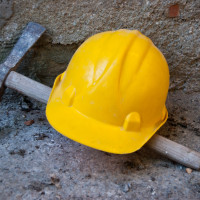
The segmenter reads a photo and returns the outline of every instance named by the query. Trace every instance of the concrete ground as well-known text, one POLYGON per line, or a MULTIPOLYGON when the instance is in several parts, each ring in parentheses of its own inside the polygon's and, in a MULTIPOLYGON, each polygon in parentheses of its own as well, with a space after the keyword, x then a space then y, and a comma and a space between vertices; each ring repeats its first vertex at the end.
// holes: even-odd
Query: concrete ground
MULTIPOLYGON (((163 200, 168 199, 179 200, 190 199, 195 200, 200 199, 200 172, 193 170, 191 174, 186 173, 186 168, 163 157, 145 147, 137 152, 126 155, 116 155, 107 153, 90 148, 77 143, 63 136, 54 130, 48 123, 45 116, 45 105, 20 95, 10 90, 7 90, 0 104, 0 199, 5 200, 28 199, 46 199, 50 200, 61 199, 136 199, 140 200, 147 199, 159 199, 163 200), (33 124, 29 126, 23 124, 29 120, 34 120, 33 124)), ((200 127, 199 104, 200 96, 198 93, 186 94, 180 91, 170 91, 168 96, 167 105, 169 112, 169 118, 166 124, 162 127, 158 133, 200 152, 200 127)))

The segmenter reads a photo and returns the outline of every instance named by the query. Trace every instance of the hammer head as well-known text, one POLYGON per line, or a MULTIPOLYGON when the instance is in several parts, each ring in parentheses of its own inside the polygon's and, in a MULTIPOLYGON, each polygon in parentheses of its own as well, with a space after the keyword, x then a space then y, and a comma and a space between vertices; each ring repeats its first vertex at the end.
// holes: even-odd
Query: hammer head
POLYGON ((3 94, 5 88, 4 83, 7 77, 10 72, 11 71, 15 70, 22 59, 29 50, 37 41, 42 35, 45 31, 45 28, 43 27, 39 24, 33 22, 29 22, 25 29, 9 55, 6 59, 4 63, 0 64, 0 101, 3 94))

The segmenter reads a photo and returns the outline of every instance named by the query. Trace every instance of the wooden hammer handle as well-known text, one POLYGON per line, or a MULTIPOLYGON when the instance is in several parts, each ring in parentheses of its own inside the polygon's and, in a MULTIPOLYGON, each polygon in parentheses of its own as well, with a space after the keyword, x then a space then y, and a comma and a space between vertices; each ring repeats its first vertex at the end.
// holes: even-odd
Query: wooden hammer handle
POLYGON ((11 71, 7 78, 5 82, 5 86, 9 88, 13 89, 19 92, 20 93, 30 97, 43 103, 47 103, 49 96, 51 92, 51 88, 45 85, 31 79, 18 73, 14 71, 11 71))
MULTIPOLYGON (((170 159, 188 167, 199 170, 200 168, 200 153, 194 151, 184 146, 156 134, 148 141, 147 146, 156 151, 162 155, 170 159)), ((51 88, 46 86, 31 79, 13 71, 8 75, 8 76, 5 82, 5 85, 9 88, 16 90, 21 93, 44 103, 47 103, 51 90, 51 88)))
POLYGON ((198 170, 200 169, 200 153, 192 150, 182 145, 168 139, 159 135, 156 134, 148 141, 147 146, 152 149, 164 156, 176 162, 188 167, 198 170))

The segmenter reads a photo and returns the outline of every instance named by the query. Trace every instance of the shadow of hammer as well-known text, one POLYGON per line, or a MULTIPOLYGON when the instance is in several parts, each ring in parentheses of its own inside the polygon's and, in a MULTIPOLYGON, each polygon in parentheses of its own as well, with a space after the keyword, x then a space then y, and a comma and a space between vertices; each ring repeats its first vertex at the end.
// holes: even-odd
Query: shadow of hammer
MULTIPOLYGON (((51 88, 33 80, 18 73, 14 71, 22 59, 28 51, 37 41, 45 31, 45 28, 40 25, 36 23, 30 22, 24 30, 21 36, 8 57, 7 58, 4 63, 0 65, 0 98, 2 97, 5 87, 13 89, 25 95, 44 103, 47 103, 49 96, 51 92, 51 88)), ((164 156, 168 158, 185 166, 198 170, 200 169, 200 153, 192 150, 184 146, 170 140, 159 135, 155 134, 147 143, 147 146, 152 149, 164 156)))

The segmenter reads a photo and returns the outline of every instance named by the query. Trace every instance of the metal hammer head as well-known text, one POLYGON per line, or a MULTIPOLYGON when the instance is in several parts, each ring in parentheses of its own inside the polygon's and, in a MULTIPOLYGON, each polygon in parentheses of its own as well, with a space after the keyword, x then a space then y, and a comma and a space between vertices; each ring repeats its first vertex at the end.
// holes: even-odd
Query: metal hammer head
POLYGON ((28 51, 37 41, 45 31, 45 28, 43 27, 39 24, 33 22, 29 22, 25 29, 24 30, 21 36, 17 42, 9 55, 6 59, 4 63, 0 64, 0 100, 5 88, 4 83, 10 71, 16 70, 17 66, 28 51))

